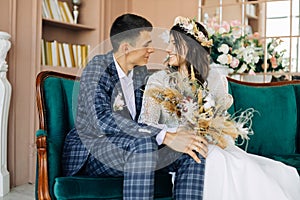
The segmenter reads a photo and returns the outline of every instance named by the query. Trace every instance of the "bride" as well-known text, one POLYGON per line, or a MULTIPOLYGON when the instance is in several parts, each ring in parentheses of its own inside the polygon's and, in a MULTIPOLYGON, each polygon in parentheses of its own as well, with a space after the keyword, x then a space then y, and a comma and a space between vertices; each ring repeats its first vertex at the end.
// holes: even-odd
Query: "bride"
MULTIPOLYGON (((214 144, 209 144, 205 167, 205 176, 203 196, 203 200, 300 200, 300 183, 299 176, 295 168, 291 167, 279 162, 263 157, 247 153, 235 145, 234 141, 231 137, 227 137, 227 146, 222 148, 214 144)), ((227 84, 226 79, 213 70, 209 70, 209 54, 212 41, 208 41, 208 35, 204 27, 199 23, 189 19, 178 16, 175 20, 175 25, 171 28, 169 45, 167 49, 168 57, 167 63, 170 69, 156 72, 149 77, 144 96, 142 109, 139 122, 154 126, 161 127, 175 128, 180 126, 179 119, 166 110, 163 106, 146 93, 153 88, 177 87, 176 82, 170 75, 175 70, 183 76, 196 79, 203 85, 207 85, 216 100, 220 101, 224 99, 223 97, 231 97, 227 92, 227 84)))

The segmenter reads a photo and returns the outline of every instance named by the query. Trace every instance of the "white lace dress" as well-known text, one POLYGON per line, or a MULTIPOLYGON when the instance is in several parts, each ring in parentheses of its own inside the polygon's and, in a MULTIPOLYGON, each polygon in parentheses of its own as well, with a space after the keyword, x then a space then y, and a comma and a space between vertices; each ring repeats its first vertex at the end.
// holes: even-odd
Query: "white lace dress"
MULTIPOLYGON (((215 145, 209 145, 209 152, 206 160, 204 190, 204 200, 300 200, 300 181, 299 176, 295 168, 291 167, 279 162, 263 157, 250 154, 235 146, 233 140, 224 150, 215 145)), ((162 127, 166 126, 171 127, 179 126, 177 120, 166 112, 161 105, 154 102, 151 97, 144 96, 143 105, 141 115, 139 121, 153 126, 162 127)), ((227 83, 226 78, 211 70, 208 80, 210 91, 214 91, 215 96, 221 98, 227 94, 227 83)), ((150 76, 146 89, 147 90, 152 87, 165 86, 169 84, 168 76, 166 71, 159 71, 150 76)))

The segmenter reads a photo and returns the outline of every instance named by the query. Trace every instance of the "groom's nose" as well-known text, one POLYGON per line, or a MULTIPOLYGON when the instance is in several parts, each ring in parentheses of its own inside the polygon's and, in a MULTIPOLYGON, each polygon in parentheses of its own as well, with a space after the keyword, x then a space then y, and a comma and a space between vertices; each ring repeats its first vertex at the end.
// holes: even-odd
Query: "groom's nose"
POLYGON ((154 51, 155 51, 153 47, 148 47, 147 50, 148 53, 154 53, 154 51))

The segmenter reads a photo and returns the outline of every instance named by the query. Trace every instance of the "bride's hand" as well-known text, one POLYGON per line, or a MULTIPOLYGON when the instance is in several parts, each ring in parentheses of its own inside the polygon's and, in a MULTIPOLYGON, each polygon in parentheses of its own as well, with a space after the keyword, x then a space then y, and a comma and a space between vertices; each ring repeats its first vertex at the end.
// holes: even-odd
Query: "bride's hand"
POLYGON ((201 136, 197 136, 193 130, 189 130, 181 128, 179 129, 178 129, 176 133, 171 133, 167 132, 164 140, 163 143, 172 149, 178 152, 186 153, 192 157, 197 163, 200 163, 201 161, 195 152, 197 152, 201 155, 206 158, 208 150, 208 146, 207 148, 208 142, 201 136))

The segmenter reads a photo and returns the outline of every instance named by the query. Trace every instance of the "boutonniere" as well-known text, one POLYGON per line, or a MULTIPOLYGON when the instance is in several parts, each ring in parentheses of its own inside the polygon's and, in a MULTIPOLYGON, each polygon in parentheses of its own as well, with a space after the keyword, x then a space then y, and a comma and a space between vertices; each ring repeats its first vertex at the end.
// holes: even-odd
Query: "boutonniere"
POLYGON ((124 103, 123 97, 121 92, 119 92, 115 99, 113 106, 113 110, 115 111, 119 111, 123 110, 124 105, 125 107, 125 101, 124 103))

